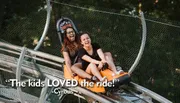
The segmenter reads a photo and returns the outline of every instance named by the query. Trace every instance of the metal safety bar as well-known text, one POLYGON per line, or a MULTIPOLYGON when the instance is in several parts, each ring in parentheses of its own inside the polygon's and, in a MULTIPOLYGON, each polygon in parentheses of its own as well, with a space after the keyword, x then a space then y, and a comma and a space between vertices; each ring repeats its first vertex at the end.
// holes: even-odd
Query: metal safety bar
POLYGON ((60 23, 65 20, 70 21, 71 24, 77 35, 79 33, 75 25, 72 20, 66 17, 63 17, 59 19, 56 24, 57 31, 58 35, 61 45, 63 44, 63 40, 62 42, 63 38, 62 39, 63 36, 62 35, 64 34, 64 30, 61 28, 60 23))

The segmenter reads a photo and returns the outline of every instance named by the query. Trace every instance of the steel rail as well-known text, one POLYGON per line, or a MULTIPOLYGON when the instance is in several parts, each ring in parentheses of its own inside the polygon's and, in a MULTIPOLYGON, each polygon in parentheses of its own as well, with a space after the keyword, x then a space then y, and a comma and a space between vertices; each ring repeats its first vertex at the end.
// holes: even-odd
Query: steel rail
MULTIPOLYGON (((27 49, 27 52, 31 54, 32 56, 36 56, 44 58, 50 60, 60 63, 63 63, 64 61, 64 59, 60 57, 55 56, 50 54, 38 51, 30 50, 32 49, 27 49)), ((4 43, 5 42, 0 42, 0 47, 4 47, 9 49, 13 49, 13 50, 21 52, 22 48, 22 47, 10 44, 4 43)))
MULTIPOLYGON (((50 61, 47 60, 42 58, 43 57, 39 58, 38 56, 34 56, 32 55, 30 56, 26 54, 25 57, 32 58, 32 59, 40 61, 46 63, 50 64, 55 66, 62 67, 62 65, 54 62, 50 61)), ((2 51, 6 51, 4 52, 11 53, 16 55, 20 55, 20 53, 15 51, 5 49, 1 48, 0 49, 2 51)))
POLYGON ((161 103, 173 103, 167 99, 152 91, 139 85, 135 83, 131 82, 131 84, 134 88, 135 89, 139 91, 143 92, 154 99, 160 102, 161 103))
POLYGON ((51 8, 50 0, 46 0, 47 6, 47 13, 46 22, 43 33, 38 43, 34 49, 35 50, 37 51, 40 47, 41 46, 44 39, 45 38, 49 27, 51 14, 52 6, 51 8))
POLYGON ((24 57, 26 52, 26 48, 24 47, 23 46, 22 51, 19 58, 17 65, 16 71, 16 75, 17 83, 20 83, 19 87, 18 85, 17 88, 17 90, 21 103, 25 103, 24 96, 22 94, 21 86, 21 66, 23 62, 24 57))
POLYGON ((128 72, 130 74, 134 71, 139 62, 141 58, 145 47, 146 39, 147 30, 146 27, 146 22, 145 21, 143 12, 140 13, 141 17, 142 31, 142 39, 141 44, 138 55, 137 56, 133 64, 130 68, 128 72))

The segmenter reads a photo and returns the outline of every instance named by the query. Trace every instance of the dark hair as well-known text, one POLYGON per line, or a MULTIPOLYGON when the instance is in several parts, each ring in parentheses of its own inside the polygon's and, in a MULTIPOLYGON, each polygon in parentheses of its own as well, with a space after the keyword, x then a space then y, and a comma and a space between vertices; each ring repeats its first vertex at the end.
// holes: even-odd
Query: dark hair
POLYGON ((64 37, 64 40, 63 45, 61 51, 65 51, 64 50, 66 47, 69 51, 69 53, 73 55, 74 54, 76 50, 78 50, 81 46, 78 36, 79 35, 75 32, 74 28, 70 27, 67 27, 64 31, 64 35, 63 33, 64 37), (74 30, 75 34, 75 41, 74 42, 78 45, 74 45, 67 37, 67 29, 68 29, 71 28, 74 30))
POLYGON ((81 43, 81 36, 85 34, 88 34, 90 38, 90 33, 88 32, 84 32, 80 31, 79 36, 79 40, 81 43))

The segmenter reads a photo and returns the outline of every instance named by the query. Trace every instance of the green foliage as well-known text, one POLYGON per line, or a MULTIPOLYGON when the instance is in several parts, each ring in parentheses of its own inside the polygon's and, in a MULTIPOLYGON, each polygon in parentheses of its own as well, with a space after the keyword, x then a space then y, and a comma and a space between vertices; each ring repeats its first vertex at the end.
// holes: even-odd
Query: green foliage
MULTIPOLYGON (((112 52, 116 65, 122 66, 125 71, 129 70, 135 59, 137 55, 140 46, 141 40, 141 36, 142 32, 141 23, 139 19, 132 16, 137 14, 138 10, 138 3, 142 2, 142 9, 145 13, 145 15, 147 26, 147 40, 145 50, 142 58, 138 66, 132 75, 133 81, 150 89, 164 96, 174 102, 178 103, 180 100, 178 99, 180 88, 180 79, 179 74, 175 72, 175 68, 180 68, 180 50, 179 46, 180 42, 180 37, 179 35, 180 29, 177 27, 170 26, 150 21, 147 19, 151 19, 165 22, 171 24, 175 24, 179 25, 178 22, 174 22, 167 19, 176 20, 180 20, 179 14, 180 10, 179 5, 179 1, 171 1, 166 0, 157 2, 159 3, 154 3, 154 1, 148 1, 144 0, 137 2, 139 1, 132 0, 128 1, 124 0, 85 0, 87 1, 79 0, 64 0, 62 1, 79 6, 87 7, 89 10, 74 8, 53 3, 53 8, 50 27, 47 34, 48 40, 46 40, 40 50, 46 52, 56 55, 61 55, 60 50, 60 45, 57 34, 56 29, 56 21, 62 16, 68 17, 73 20, 79 30, 88 31, 91 35, 93 42, 96 42, 100 44, 104 51, 112 52), (96 9, 105 10, 111 12, 119 13, 123 14, 121 15, 109 14, 105 13, 92 11, 96 9), (131 14, 127 16, 121 16, 124 14, 131 14)), ((1 33, 0 38, 5 40, 13 44, 34 48, 33 41, 40 38, 42 34, 44 28, 46 17, 46 10, 44 9, 45 1, 39 0, 38 1, 34 0, 10 0, 7 2, 2 2, 1 7, 5 7, 0 12, 1 13, 0 32, 1 33)))
POLYGON ((15 44, 23 46, 24 45, 31 45, 32 47, 33 40, 36 39, 40 38, 41 35, 43 31, 43 29, 45 22, 45 16, 46 12, 44 9, 43 11, 35 12, 37 13, 32 13, 27 17, 15 17, 9 20, 9 25, 7 25, 3 34, 2 37, 3 38, 7 41, 9 42, 13 42, 15 44))

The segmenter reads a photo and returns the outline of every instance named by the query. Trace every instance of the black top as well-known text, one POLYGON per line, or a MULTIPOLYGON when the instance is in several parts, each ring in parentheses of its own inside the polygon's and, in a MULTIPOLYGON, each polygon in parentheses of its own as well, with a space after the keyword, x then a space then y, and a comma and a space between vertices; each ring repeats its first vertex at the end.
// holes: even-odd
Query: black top
POLYGON ((66 46, 63 51, 63 52, 67 52, 69 55, 71 62, 71 64, 73 64, 77 62, 78 61, 74 59, 76 59, 78 54, 78 50, 77 49, 74 53, 70 53, 70 51, 69 50, 66 46))
POLYGON ((92 55, 88 54, 88 52, 83 48, 80 49, 78 55, 82 63, 82 69, 85 70, 86 70, 87 67, 90 63, 89 62, 82 59, 83 56, 86 55, 90 56, 92 58, 97 60, 101 60, 97 52, 98 49, 100 49, 100 46, 96 43, 92 43, 93 52, 92 55))

